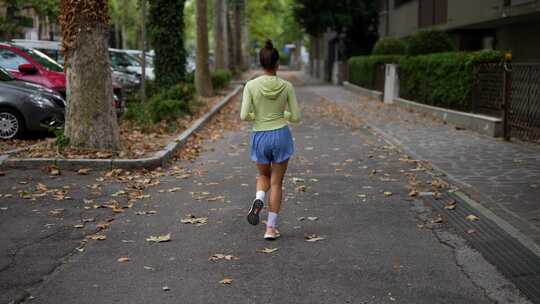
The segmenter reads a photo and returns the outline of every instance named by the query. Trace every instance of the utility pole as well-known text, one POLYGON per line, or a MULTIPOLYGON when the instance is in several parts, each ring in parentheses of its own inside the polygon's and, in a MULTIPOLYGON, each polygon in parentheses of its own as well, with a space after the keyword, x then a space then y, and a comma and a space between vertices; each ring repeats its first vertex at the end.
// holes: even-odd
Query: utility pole
POLYGON ((146 97, 146 89, 145 85, 146 75, 146 45, 147 47, 146 40, 146 23, 147 9, 147 5, 146 0, 142 0, 142 56, 141 87, 141 102, 145 103, 146 97))

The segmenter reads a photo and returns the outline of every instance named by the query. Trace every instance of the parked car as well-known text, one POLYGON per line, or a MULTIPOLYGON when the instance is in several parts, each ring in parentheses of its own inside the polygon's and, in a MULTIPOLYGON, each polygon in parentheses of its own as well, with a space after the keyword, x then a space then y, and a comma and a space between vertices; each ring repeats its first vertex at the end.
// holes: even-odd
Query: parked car
MULTIPOLYGON (((64 65, 64 55, 61 49, 61 43, 57 41, 30 40, 18 39, 13 39, 12 43, 17 46, 36 49, 44 53, 60 64, 64 65)), ((131 93, 140 87, 140 77, 137 77, 136 74, 124 70, 114 69, 111 67, 113 86, 116 88, 120 88, 126 92, 124 93, 131 93)), ((120 96, 119 92, 115 93, 120 96)), ((120 89, 116 90, 120 92, 120 89)))
POLYGON ((36 84, 16 80, 9 72, 4 69, 0 68, 0 139, 4 140, 18 138, 22 136, 28 131, 47 131, 51 128, 55 128, 62 127, 64 123, 64 116, 66 104, 63 98, 59 93, 36 84))
MULTIPOLYGON (((135 74, 139 76, 139 78, 142 77, 142 66, 139 59, 131 55, 125 50, 119 49, 115 49, 111 48, 109 51, 111 58, 111 64, 114 70, 127 71, 135 74)), ((154 68, 148 65, 145 70, 147 79, 151 80, 155 79, 154 68)))
MULTIPOLYGON (((0 66, 9 72, 18 80, 34 83, 38 84, 57 92, 61 94, 65 100, 66 96, 66 77, 62 66, 39 50, 9 43, 0 43, 0 66)), ((114 105, 119 116, 124 111, 124 103, 121 85, 113 83, 114 97, 114 105)))

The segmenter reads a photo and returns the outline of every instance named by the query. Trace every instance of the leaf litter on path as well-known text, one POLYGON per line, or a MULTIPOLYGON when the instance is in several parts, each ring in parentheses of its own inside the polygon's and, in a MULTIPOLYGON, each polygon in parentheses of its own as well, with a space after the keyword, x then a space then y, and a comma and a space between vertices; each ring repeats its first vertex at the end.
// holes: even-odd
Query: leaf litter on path
POLYGON ((269 248, 257 249, 257 252, 261 253, 270 254, 271 254, 279 250, 279 247, 275 248, 269 248))
POLYGON ((181 220, 181 223, 186 224, 193 224, 199 226, 204 225, 208 223, 208 218, 206 217, 197 217, 194 215, 188 215, 187 218, 181 220))
POLYGON ((169 233, 165 235, 155 236, 151 236, 147 238, 146 237, 146 241, 150 242, 159 243, 163 242, 167 242, 171 241, 171 233, 169 233))
POLYGON ((326 239, 325 237, 320 236, 316 234, 309 234, 304 237, 307 242, 317 242, 326 239))
POLYGON ((239 260, 240 258, 233 255, 227 255, 218 253, 213 255, 208 259, 211 261, 225 260, 230 261, 235 260, 239 260))
POLYGON ((232 278, 225 278, 220 281, 219 282, 219 283, 224 285, 228 285, 232 284, 233 280, 232 278))

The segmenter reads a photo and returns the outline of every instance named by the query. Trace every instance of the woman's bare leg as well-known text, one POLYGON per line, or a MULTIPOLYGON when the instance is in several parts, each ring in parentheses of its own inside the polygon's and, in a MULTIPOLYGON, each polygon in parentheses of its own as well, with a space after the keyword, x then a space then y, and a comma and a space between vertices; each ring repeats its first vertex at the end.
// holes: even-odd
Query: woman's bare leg
POLYGON ((271 187, 271 192, 269 206, 269 211, 272 212, 279 213, 281 209, 282 197, 282 189, 283 181, 288 165, 288 160, 278 164, 276 163, 272 164, 271 171, 271 177, 270 181, 271 187))
POLYGON ((259 174, 257 177, 257 185, 256 187, 257 191, 261 191, 266 192, 270 189, 271 169, 271 165, 269 164, 257 164, 257 169, 258 167, 259 174))

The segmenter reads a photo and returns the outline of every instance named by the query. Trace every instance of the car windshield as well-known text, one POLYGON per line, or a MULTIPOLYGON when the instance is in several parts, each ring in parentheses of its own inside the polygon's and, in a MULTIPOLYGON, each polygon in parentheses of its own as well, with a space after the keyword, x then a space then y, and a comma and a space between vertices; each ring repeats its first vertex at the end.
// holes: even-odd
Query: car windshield
POLYGON ((48 69, 55 72, 63 72, 63 67, 51 58, 38 50, 35 49, 25 48, 25 52, 29 55, 35 60, 37 61, 47 69, 48 69))
POLYGON ((140 65, 139 61, 126 53, 116 51, 112 51, 111 54, 112 65, 115 67, 121 67, 134 66, 139 67, 140 65))
POLYGON ((5 70, 6 69, 1 68, 0 69, 0 81, 10 81, 15 79, 5 70))

